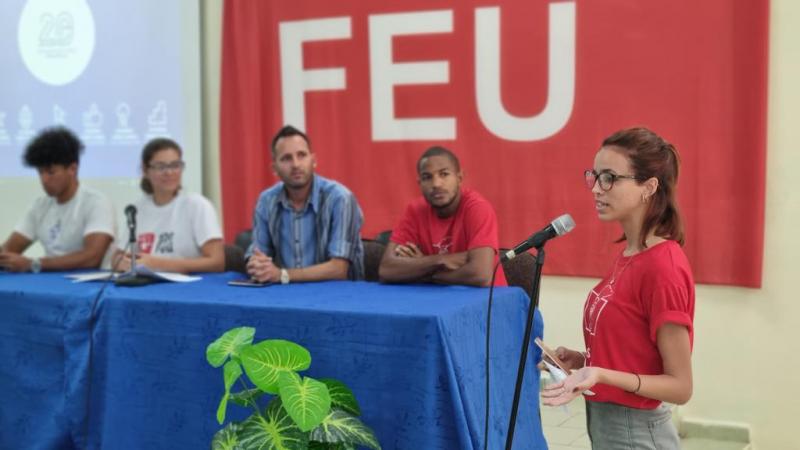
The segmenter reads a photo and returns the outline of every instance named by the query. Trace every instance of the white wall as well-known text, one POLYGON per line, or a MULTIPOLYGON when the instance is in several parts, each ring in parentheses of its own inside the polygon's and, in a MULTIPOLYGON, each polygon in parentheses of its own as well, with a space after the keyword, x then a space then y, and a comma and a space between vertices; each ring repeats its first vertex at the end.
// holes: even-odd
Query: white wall
POLYGON ((203 133, 203 194, 216 205, 222 227, 224 219, 222 215, 222 203, 220 187, 220 174, 219 115, 220 101, 222 21, 223 0, 208 0, 201 3, 201 14, 202 54, 201 58, 202 74, 203 109, 202 113, 203 133))

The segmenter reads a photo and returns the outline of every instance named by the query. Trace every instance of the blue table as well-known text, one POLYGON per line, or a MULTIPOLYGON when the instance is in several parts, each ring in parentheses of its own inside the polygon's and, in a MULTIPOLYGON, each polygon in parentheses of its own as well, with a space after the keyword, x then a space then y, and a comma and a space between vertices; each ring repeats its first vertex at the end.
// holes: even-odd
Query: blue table
MULTIPOLYGON (((260 289, 227 287, 234 274, 207 275, 201 282, 186 284, 160 284, 139 288, 108 287, 98 302, 95 320, 90 400, 87 405, 88 310, 100 284, 75 284, 55 275, 0 275, 1 331, 0 357, 16 362, 0 370, 0 379, 7 388, 0 390, 0 448, 69 448, 70 442, 79 447, 100 448, 127 449, 206 449, 217 426, 214 416, 222 389, 221 372, 205 363, 205 347, 228 328, 245 325, 256 327, 256 339, 277 338, 293 340, 308 348, 313 358, 308 376, 337 378, 352 388, 362 407, 362 420, 374 430, 384 449, 479 449, 483 447, 484 393, 484 346, 487 289, 452 286, 389 286, 372 283, 333 282, 309 284, 276 285, 260 289), (85 428, 82 420, 88 408, 90 420, 85 428)), ((492 328, 490 449, 503 448, 527 305, 525 294, 517 288, 496 289, 492 328)), ((515 449, 546 448, 538 415, 538 374, 533 364, 539 353, 532 350, 515 436, 515 449)), ((242 418, 250 412, 232 405, 229 418, 242 418)), ((536 335, 541 335, 542 321, 537 314, 536 335)))
POLYGON ((56 449, 71 448, 73 439, 85 430, 86 378, 87 373, 90 303, 100 290, 99 284, 73 284, 59 275, 12 275, 2 272, 0 276, 0 449, 56 449))

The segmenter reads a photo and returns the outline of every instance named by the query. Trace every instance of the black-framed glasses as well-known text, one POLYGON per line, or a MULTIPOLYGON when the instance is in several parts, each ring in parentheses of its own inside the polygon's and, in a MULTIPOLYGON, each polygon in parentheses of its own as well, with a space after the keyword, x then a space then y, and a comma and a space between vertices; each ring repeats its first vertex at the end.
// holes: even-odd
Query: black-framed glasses
POLYGON ((160 173, 164 173, 168 171, 177 171, 182 170, 185 166, 185 162, 181 160, 177 160, 169 163, 157 163, 147 166, 151 169, 160 173))
POLYGON ((585 182, 588 189, 592 189, 597 182, 601 190, 606 191, 610 190, 618 179, 630 179, 635 180, 636 176, 624 175, 619 175, 609 172, 604 171, 599 173, 593 170, 587 170, 584 172, 585 182))

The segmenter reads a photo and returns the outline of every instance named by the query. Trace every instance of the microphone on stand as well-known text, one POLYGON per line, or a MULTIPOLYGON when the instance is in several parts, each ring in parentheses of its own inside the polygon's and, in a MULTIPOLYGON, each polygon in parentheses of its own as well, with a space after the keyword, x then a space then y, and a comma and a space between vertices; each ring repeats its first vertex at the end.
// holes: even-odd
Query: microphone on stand
POLYGON ((548 240, 568 233, 575 228, 575 222, 569 214, 564 214, 553 220, 547 227, 535 233, 511 250, 501 254, 500 261, 505 261, 513 259, 520 254, 532 248, 541 248, 548 240))
POLYGON ((532 248, 537 249, 531 294, 531 301, 529 306, 518 370, 508 429, 506 437, 506 450, 510 450, 512 446, 519 404, 527 357, 528 349, 532 334, 535 310, 538 308, 541 278, 545 255, 544 244, 551 239, 569 232, 575 227, 575 222, 569 214, 564 214, 551 222, 548 226, 532 235, 513 249, 501 255, 501 261, 507 261, 532 248))
POLYGON ((129 242, 131 257, 131 271, 134 275, 136 272, 136 259, 138 247, 136 236, 136 218, 137 210, 135 206, 130 203, 125 209, 125 214, 127 221, 127 225, 129 232, 129 242))
POLYGON ((129 232, 129 241, 131 266, 129 271, 121 275, 115 280, 115 284, 119 286, 140 286, 153 283, 155 281, 150 277, 137 274, 136 261, 138 246, 136 235, 136 218, 137 210, 134 205, 130 204, 124 210, 127 221, 127 225, 129 232))

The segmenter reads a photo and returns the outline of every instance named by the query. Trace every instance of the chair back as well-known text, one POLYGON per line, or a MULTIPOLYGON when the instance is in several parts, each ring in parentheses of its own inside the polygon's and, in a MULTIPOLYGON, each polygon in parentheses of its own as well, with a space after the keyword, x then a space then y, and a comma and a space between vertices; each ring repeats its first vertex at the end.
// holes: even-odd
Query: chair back
POLYGON ((384 230, 376 235, 374 241, 381 243, 385 245, 388 245, 391 236, 392 230, 384 230))
MULTIPOLYGON (((514 259, 503 261, 502 265, 509 286, 518 286, 522 288, 530 298, 532 293, 534 270, 536 257, 526 251, 516 256, 514 259)), ((509 250, 507 249, 500 249, 501 254, 509 250)))
POLYGON ((379 281, 379 266, 385 250, 386 249, 386 245, 376 240, 370 240, 362 239, 364 250, 364 258, 365 280, 368 281, 379 281))
POLYGON ((252 240, 252 229, 247 229, 237 234, 234 241, 234 244, 241 249, 246 252, 250 245, 252 240))
POLYGON ((246 272, 246 268, 244 256, 244 250, 239 247, 240 246, 227 244, 224 246, 225 254, 225 271, 234 271, 244 273, 246 272))

